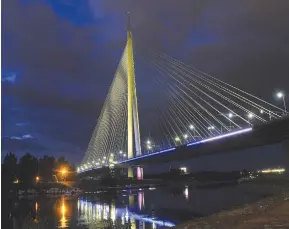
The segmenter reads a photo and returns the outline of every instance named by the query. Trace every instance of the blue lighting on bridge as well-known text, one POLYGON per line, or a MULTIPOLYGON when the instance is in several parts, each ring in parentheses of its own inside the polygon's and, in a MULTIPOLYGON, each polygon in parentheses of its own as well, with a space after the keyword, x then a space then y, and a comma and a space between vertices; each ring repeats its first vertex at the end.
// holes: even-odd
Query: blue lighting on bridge
POLYGON ((245 129, 244 129, 237 131, 221 135, 210 138, 205 139, 200 141, 187 144, 187 146, 191 146, 200 144, 208 142, 217 140, 229 137, 236 135, 242 134, 247 132, 252 131, 252 128, 247 128, 245 129))
MULTIPOLYGON (((193 142, 186 145, 189 146, 190 146, 202 144, 208 142, 217 140, 229 137, 236 135, 242 134, 248 132, 252 130, 252 128, 248 128, 240 130, 225 134, 209 138, 201 140, 202 141, 193 142)), ((128 162, 144 158, 160 154, 172 151, 176 149, 177 148, 170 148, 165 150, 164 150, 153 153, 146 155, 144 155, 137 157, 129 159, 119 162, 119 164, 128 162)))
POLYGON ((120 162, 117 164, 125 163, 127 162, 136 160, 152 156, 159 154, 160 154, 171 151, 175 150, 177 148, 168 148, 170 149, 166 149, 161 151, 156 152, 146 155, 139 156, 134 158, 128 159, 120 162))
MULTIPOLYGON (((243 129, 236 131, 216 136, 210 138, 204 139, 200 141, 188 143, 187 146, 192 146, 202 144, 208 142, 215 141, 221 139, 227 138, 233 136, 239 135, 248 132, 252 131, 252 128, 245 128, 247 129, 243 129)), ((121 161, 115 164, 120 164, 129 162, 145 158, 164 153, 169 152, 176 150, 176 148, 172 147, 174 148, 170 148, 156 152, 146 155, 142 155, 137 157, 121 161)), ((81 172, 92 170, 92 168, 87 168, 89 169, 83 169, 81 172)), ((93 169, 99 168, 101 167, 96 167, 93 169)))

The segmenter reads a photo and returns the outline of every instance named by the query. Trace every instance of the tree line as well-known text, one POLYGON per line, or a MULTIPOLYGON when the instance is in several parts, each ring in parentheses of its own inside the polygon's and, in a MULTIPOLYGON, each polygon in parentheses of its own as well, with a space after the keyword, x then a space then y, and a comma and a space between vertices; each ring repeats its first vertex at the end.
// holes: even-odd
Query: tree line
POLYGON ((28 153, 24 155, 18 160, 17 155, 16 157, 15 153, 9 152, 5 157, 3 161, 2 168, 2 184, 8 187, 14 183, 19 183, 27 187, 34 185, 38 181, 45 182, 54 181, 60 178, 61 174, 60 169, 64 168, 67 170, 67 174, 65 174, 67 179, 73 179, 75 172, 75 168, 62 156, 57 159, 55 157, 46 155, 40 158, 38 158, 28 153))

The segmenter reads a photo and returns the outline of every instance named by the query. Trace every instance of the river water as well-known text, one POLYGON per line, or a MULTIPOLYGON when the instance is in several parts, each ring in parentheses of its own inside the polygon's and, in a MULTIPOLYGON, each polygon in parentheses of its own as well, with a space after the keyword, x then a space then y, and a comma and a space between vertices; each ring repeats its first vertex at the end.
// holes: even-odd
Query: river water
POLYGON ((213 214, 214 213, 240 205, 253 202, 257 200, 273 194, 275 189, 269 185, 258 185, 246 183, 248 184, 232 185, 219 187, 201 188, 191 187, 186 185, 175 187, 159 187, 147 189, 129 190, 123 190, 111 193, 110 192, 86 193, 80 196, 71 196, 67 197, 59 196, 26 197, 12 203, 15 209, 11 211, 10 223, 14 225, 6 228, 57 228, 90 229, 97 228, 101 229, 106 228, 156 228, 171 227, 191 219, 213 214))

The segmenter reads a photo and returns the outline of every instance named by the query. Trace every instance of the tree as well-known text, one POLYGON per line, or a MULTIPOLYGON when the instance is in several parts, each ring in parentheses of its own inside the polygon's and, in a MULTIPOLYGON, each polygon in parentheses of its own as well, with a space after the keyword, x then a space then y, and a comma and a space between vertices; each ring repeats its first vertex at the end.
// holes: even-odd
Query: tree
POLYGON ((13 181, 17 179, 18 170, 17 165, 17 158, 15 154, 11 152, 5 156, 3 163, 3 169, 2 167, 3 174, 2 178, 3 180, 3 184, 10 185, 8 184, 12 184, 13 181))
POLYGON ((48 181, 52 180, 54 178, 52 178, 54 174, 54 170, 56 169, 56 161, 54 157, 52 155, 51 157, 46 155, 44 155, 42 159, 41 157, 39 160, 39 174, 41 178, 42 179, 48 181))
POLYGON ((27 187, 35 182, 36 175, 37 176, 39 171, 38 166, 38 159, 30 154, 28 153, 27 153, 22 157, 21 157, 19 165, 19 169, 20 173, 19 176, 21 180, 27 187))
POLYGON ((63 166, 69 166, 69 162, 67 161, 66 160, 64 156, 60 156, 57 161, 57 167, 59 168, 63 166))
POLYGON ((5 166, 16 166, 17 164, 17 158, 15 154, 11 152, 7 154, 4 159, 3 164, 5 166))

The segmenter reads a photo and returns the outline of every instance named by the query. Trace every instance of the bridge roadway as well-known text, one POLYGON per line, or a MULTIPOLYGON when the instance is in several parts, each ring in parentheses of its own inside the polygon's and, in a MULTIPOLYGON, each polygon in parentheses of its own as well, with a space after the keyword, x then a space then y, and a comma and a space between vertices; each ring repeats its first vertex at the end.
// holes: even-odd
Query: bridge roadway
MULTIPOLYGON (((174 148, 169 151, 153 153, 154 154, 145 155, 135 158, 120 162, 117 166, 121 167, 132 166, 141 166, 155 164, 166 163, 172 161, 182 161, 188 159, 215 154, 229 152, 234 150, 238 150, 284 142, 288 143, 289 139, 289 117, 287 116, 282 119, 273 121, 262 125, 256 125, 251 128, 245 129, 236 134, 232 134, 228 133, 223 135, 225 137, 214 137, 210 139, 199 142, 189 144, 174 148)), ((283 149, 288 151, 289 149, 283 149)), ((289 155, 289 152, 286 153, 289 155)))

